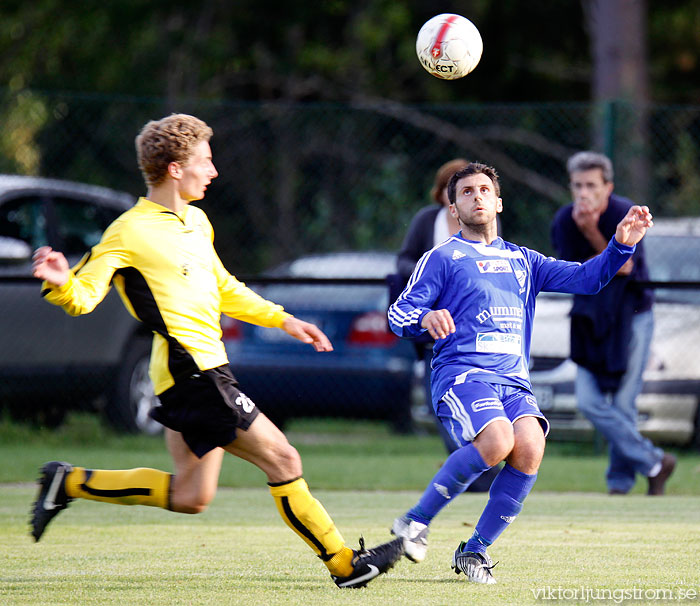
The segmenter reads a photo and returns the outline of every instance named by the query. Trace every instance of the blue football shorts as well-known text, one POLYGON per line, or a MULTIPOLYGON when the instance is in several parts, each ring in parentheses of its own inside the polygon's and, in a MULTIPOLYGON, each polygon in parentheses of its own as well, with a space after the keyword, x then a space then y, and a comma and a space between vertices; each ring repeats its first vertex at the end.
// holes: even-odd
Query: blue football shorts
POLYGON ((463 446, 472 441, 488 425, 495 420, 504 418, 513 423, 520 418, 530 416, 537 417, 546 437, 549 431, 549 423, 539 408, 535 397, 528 391, 519 387, 475 381, 464 381, 466 382, 454 385, 442 396, 437 405, 436 414, 457 445, 463 446))

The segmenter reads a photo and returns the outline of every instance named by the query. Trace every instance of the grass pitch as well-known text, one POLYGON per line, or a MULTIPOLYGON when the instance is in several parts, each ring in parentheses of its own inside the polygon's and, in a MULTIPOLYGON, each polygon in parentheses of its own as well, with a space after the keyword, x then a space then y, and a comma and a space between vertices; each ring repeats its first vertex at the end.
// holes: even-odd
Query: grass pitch
MULTIPOLYGON (((447 457, 441 439, 434 435, 398 435, 391 433, 385 423, 377 422, 337 420, 299 420, 291 423, 285 432, 302 457, 305 478, 314 489, 350 490, 422 490, 447 457)), ((29 428, 0 418, 0 484, 34 481, 39 467, 46 461, 62 460, 90 468, 123 469, 146 466, 172 472, 172 463, 161 436, 150 436, 117 434, 100 424, 97 415, 72 414, 65 425, 55 430, 29 428)), ((608 461, 606 452, 588 443, 566 443, 548 442, 535 490, 551 492, 606 492, 605 473, 608 461)), ((700 453, 692 450, 676 451, 679 463, 666 488, 669 495, 700 496, 700 453)), ((256 467, 227 455, 222 468, 219 486, 236 488, 265 486, 265 477, 256 467)), ((639 476, 633 494, 644 494, 648 483, 639 476)))
MULTIPOLYGON (((161 437, 125 436, 109 432, 91 415, 78 415, 57 431, 35 430, 0 420, 0 606, 29 605, 205 605, 308 606, 316 604, 451 606, 455 604, 504 605, 568 603, 692 603, 700 601, 700 574, 697 569, 700 522, 700 457, 697 452, 679 450, 679 465, 668 485, 668 497, 645 497, 646 481, 639 479, 632 495, 612 497, 605 494, 606 455, 585 444, 549 444, 537 483, 520 516, 491 549, 497 586, 470 585, 449 568, 458 541, 470 537, 488 495, 469 492, 455 499, 432 524, 427 559, 418 566, 404 559, 392 571, 361 590, 337 590, 322 563, 280 519, 261 472, 245 462, 227 456, 223 466, 220 491, 207 512, 193 517, 146 507, 125 507, 78 500, 52 522, 38 545, 29 537, 28 512, 36 490, 34 483, 40 464, 53 458, 91 467, 124 468, 143 466, 172 469, 161 437)), ((306 478, 315 496, 321 500, 352 547, 363 534, 369 547, 390 538, 388 530, 394 518, 412 505, 446 456, 436 436, 394 436, 381 423, 319 422, 292 423, 286 435, 302 454, 306 478)))
MULTIPOLYGON (((580 604, 607 596, 614 604, 638 594, 637 603, 653 603, 661 596, 678 601, 680 596, 700 595, 697 536, 700 525, 700 500, 696 497, 647 498, 639 495, 612 498, 605 495, 532 492, 521 515, 489 551, 500 563, 494 570, 497 586, 472 585, 450 571, 451 556, 460 539, 469 537, 487 497, 483 494, 463 494, 444 510, 432 526, 427 559, 418 566, 404 559, 391 571, 362 590, 338 590, 331 581, 324 566, 282 522, 266 489, 222 489, 206 513, 192 517, 145 507, 123 507, 77 500, 54 520, 39 544, 29 538, 26 513, 35 491, 31 485, 3 485, 0 506, 0 605, 128 605, 135 604, 258 605, 361 604, 386 606, 396 604, 441 605, 465 603, 488 605, 547 603, 557 600, 580 604)), ((390 522, 418 498, 418 491, 313 491, 329 511, 351 545, 363 534, 369 546, 389 539, 390 522)))

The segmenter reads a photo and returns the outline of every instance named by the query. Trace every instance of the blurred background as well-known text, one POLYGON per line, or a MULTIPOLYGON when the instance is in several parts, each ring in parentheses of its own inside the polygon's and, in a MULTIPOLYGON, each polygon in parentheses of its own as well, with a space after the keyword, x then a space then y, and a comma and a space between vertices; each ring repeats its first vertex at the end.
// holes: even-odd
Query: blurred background
MULTIPOLYGON (((145 122, 176 111, 195 114, 213 126, 213 156, 220 175, 201 204, 214 224, 218 252, 228 269, 259 289, 279 287, 281 278, 337 279, 335 295, 312 291, 304 304, 306 317, 333 325, 328 300, 355 301, 337 328, 346 374, 358 373, 359 360, 370 361, 400 383, 362 383, 347 399, 371 401, 386 388, 401 402, 411 398, 417 378, 410 346, 395 343, 378 323, 388 301, 383 280, 402 241, 414 212, 430 203, 429 193, 437 167, 456 156, 493 164, 501 174, 504 205, 502 236, 550 255, 549 224, 557 208, 569 201, 565 161, 573 152, 591 148, 608 154, 614 162, 616 192, 650 206, 655 217, 693 217, 700 209, 700 5, 694 0, 545 0, 533 3, 514 0, 413 1, 377 0, 182 2, 123 0, 119 3, 37 0, 32 3, 5 1, 0 6, 0 173, 58 179, 107 187, 135 197, 144 193, 134 151, 134 137, 145 122), (439 12, 454 12, 470 18, 481 31, 485 50, 476 71, 459 81, 440 81, 423 70, 415 55, 415 37, 422 23, 439 12), (326 260, 334 269, 294 269, 286 264, 300 257, 349 251, 369 253, 358 268, 342 269, 348 261, 326 260), (375 290, 359 303, 361 288, 375 290)), ((0 361, 0 392, 17 415, 29 408, 26 388, 18 395, 18 377, 24 377, 34 392, 42 382, 73 376, 87 362, 70 362, 64 333, 48 346, 45 331, 29 332, 35 312, 21 302, 33 284, 22 272, 21 253, 0 277, 8 295, 0 299, 4 357, 0 361), (57 354, 37 375, 35 352, 18 361, 29 340, 57 354)), ((32 248, 50 239, 49 218, 36 219, 41 210, 24 211, 0 209, 0 235, 19 236, 32 248), (21 234, 17 224, 26 219, 34 226, 21 234)), ((129 326, 114 356, 95 364, 106 377, 83 400, 101 392, 120 371, 133 383, 135 371, 123 370, 123 361, 140 333, 129 326)), ((273 338, 230 324, 225 326, 230 356, 241 356, 233 371, 253 355, 268 355, 261 350, 240 352, 257 339, 269 345, 273 338)), ((110 214, 72 213, 67 220, 79 234, 75 253, 94 244, 110 214)), ((697 434, 697 369, 685 368, 684 441, 697 434)), ((540 357, 561 360, 560 346, 569 336, 565 315, 543 349, 540 357)), ((683 305, 699 304, 691 275, 666 274, 665 281, 685 281, 683 305)), ((268 357, 255 369, 260 379, 285 363, 268 357)), ((283 403, 290 416, 310 399, 298 392, 295 404, 283 403)), ((684 264, 700 266, 700 257, 688 259, 694 240, 683 249, 684 264)), ((683 358, 700 357, 689 337, 683 358)), ((392 413, 387 417, 406 430, 406 419, 392 413)), ((48 209, 50 195, 44 190, 41 209, 48 209)), ((133 429, 132 420, 115 423, 133 429)))

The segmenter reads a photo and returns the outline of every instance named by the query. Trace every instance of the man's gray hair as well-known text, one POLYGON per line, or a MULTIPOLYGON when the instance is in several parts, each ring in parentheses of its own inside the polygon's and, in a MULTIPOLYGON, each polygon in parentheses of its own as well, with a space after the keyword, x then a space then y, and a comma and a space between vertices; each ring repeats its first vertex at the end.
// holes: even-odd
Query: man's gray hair
POLYGON ((590 151, 583 151, 575 154, 568 159, 567 165, 567 169, 570 176, 575 172, 585 171, 595 169, 601 169, 604 182, 609 183, 613 181, 613 168, 611 160, 603 154, 590 151))

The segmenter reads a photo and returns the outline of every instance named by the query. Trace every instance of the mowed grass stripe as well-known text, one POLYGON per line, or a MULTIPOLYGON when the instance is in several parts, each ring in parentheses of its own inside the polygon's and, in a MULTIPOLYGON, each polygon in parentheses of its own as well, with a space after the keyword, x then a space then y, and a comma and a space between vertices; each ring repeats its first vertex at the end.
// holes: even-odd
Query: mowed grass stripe
MULTIPOLYGON (((700 498, 691 496, 647 497, 639 495, 621 497, 593 494, 534 492, 527 501, 522 514, 491 549, 494 560, 501 561, 494 571, 499 585, 486 587, 469 584, 450 570, 451 555, 460 539, 469 537, 487 498, 484 494, 464 494, 447 507, 431 527, 429 555, 420 566, 403 559, 391 573, 363 590, 340 591, 333 585, 325 569, 306 546, 281 522, 266 488, 221 489, 207 513, 192 517, 144 507, 122 507, 83 501, 75 502, 53 522, 38 545, 30 539, 27 526, 29 504, 34 497, 34 487, 26 485, 0 485, 0 605, 244 604, 306 606, 313 603, 380 605, 407 603, 431 606, 456 603, 503 604, 549 603, 536 597, 540 591, 599 591, 700 590, 697 568, 700 498)), ((355 546, 361 533, 369 545, 389 539, 390 522, 418 498, 418 491, 321 491, 314 493, 324 503, 348 541, 355 546)))
MULTIPOLYGON (((290 423, 287 433, 289 440, 301 452, 305 477, 312 489, 365 490, 422 490, 447 457, 441 439, 434 435, 396 435, 382 422, 334 420, 298 420, 290 423)), ((172 471, 172 463, 162 436, 118 435, 102 425, 96 415, 77 413, 70 416, 67 423, 57 430, 38 430, 0 419, 0 484, 34 482, 41 464, 50 460, 64 460, 80 466, 95 468, 122 469, 145 466, 172 471)), ((606 492, 605 475, 608 459, 603 449, 596 449, 590 444, 548 442, 534 491, 606 492)), ((692 450, 675 450, 680 462, 667 485, 667 493, 674 495, 700 495, 700 453, 692 450)), ((261 471, 246 462, 227 456, 222 467, 220 485, 228 487, 263 487, 266 479, 261 471)), ((647 481, 639 475, 633 494, 645 494, 647 481)))

